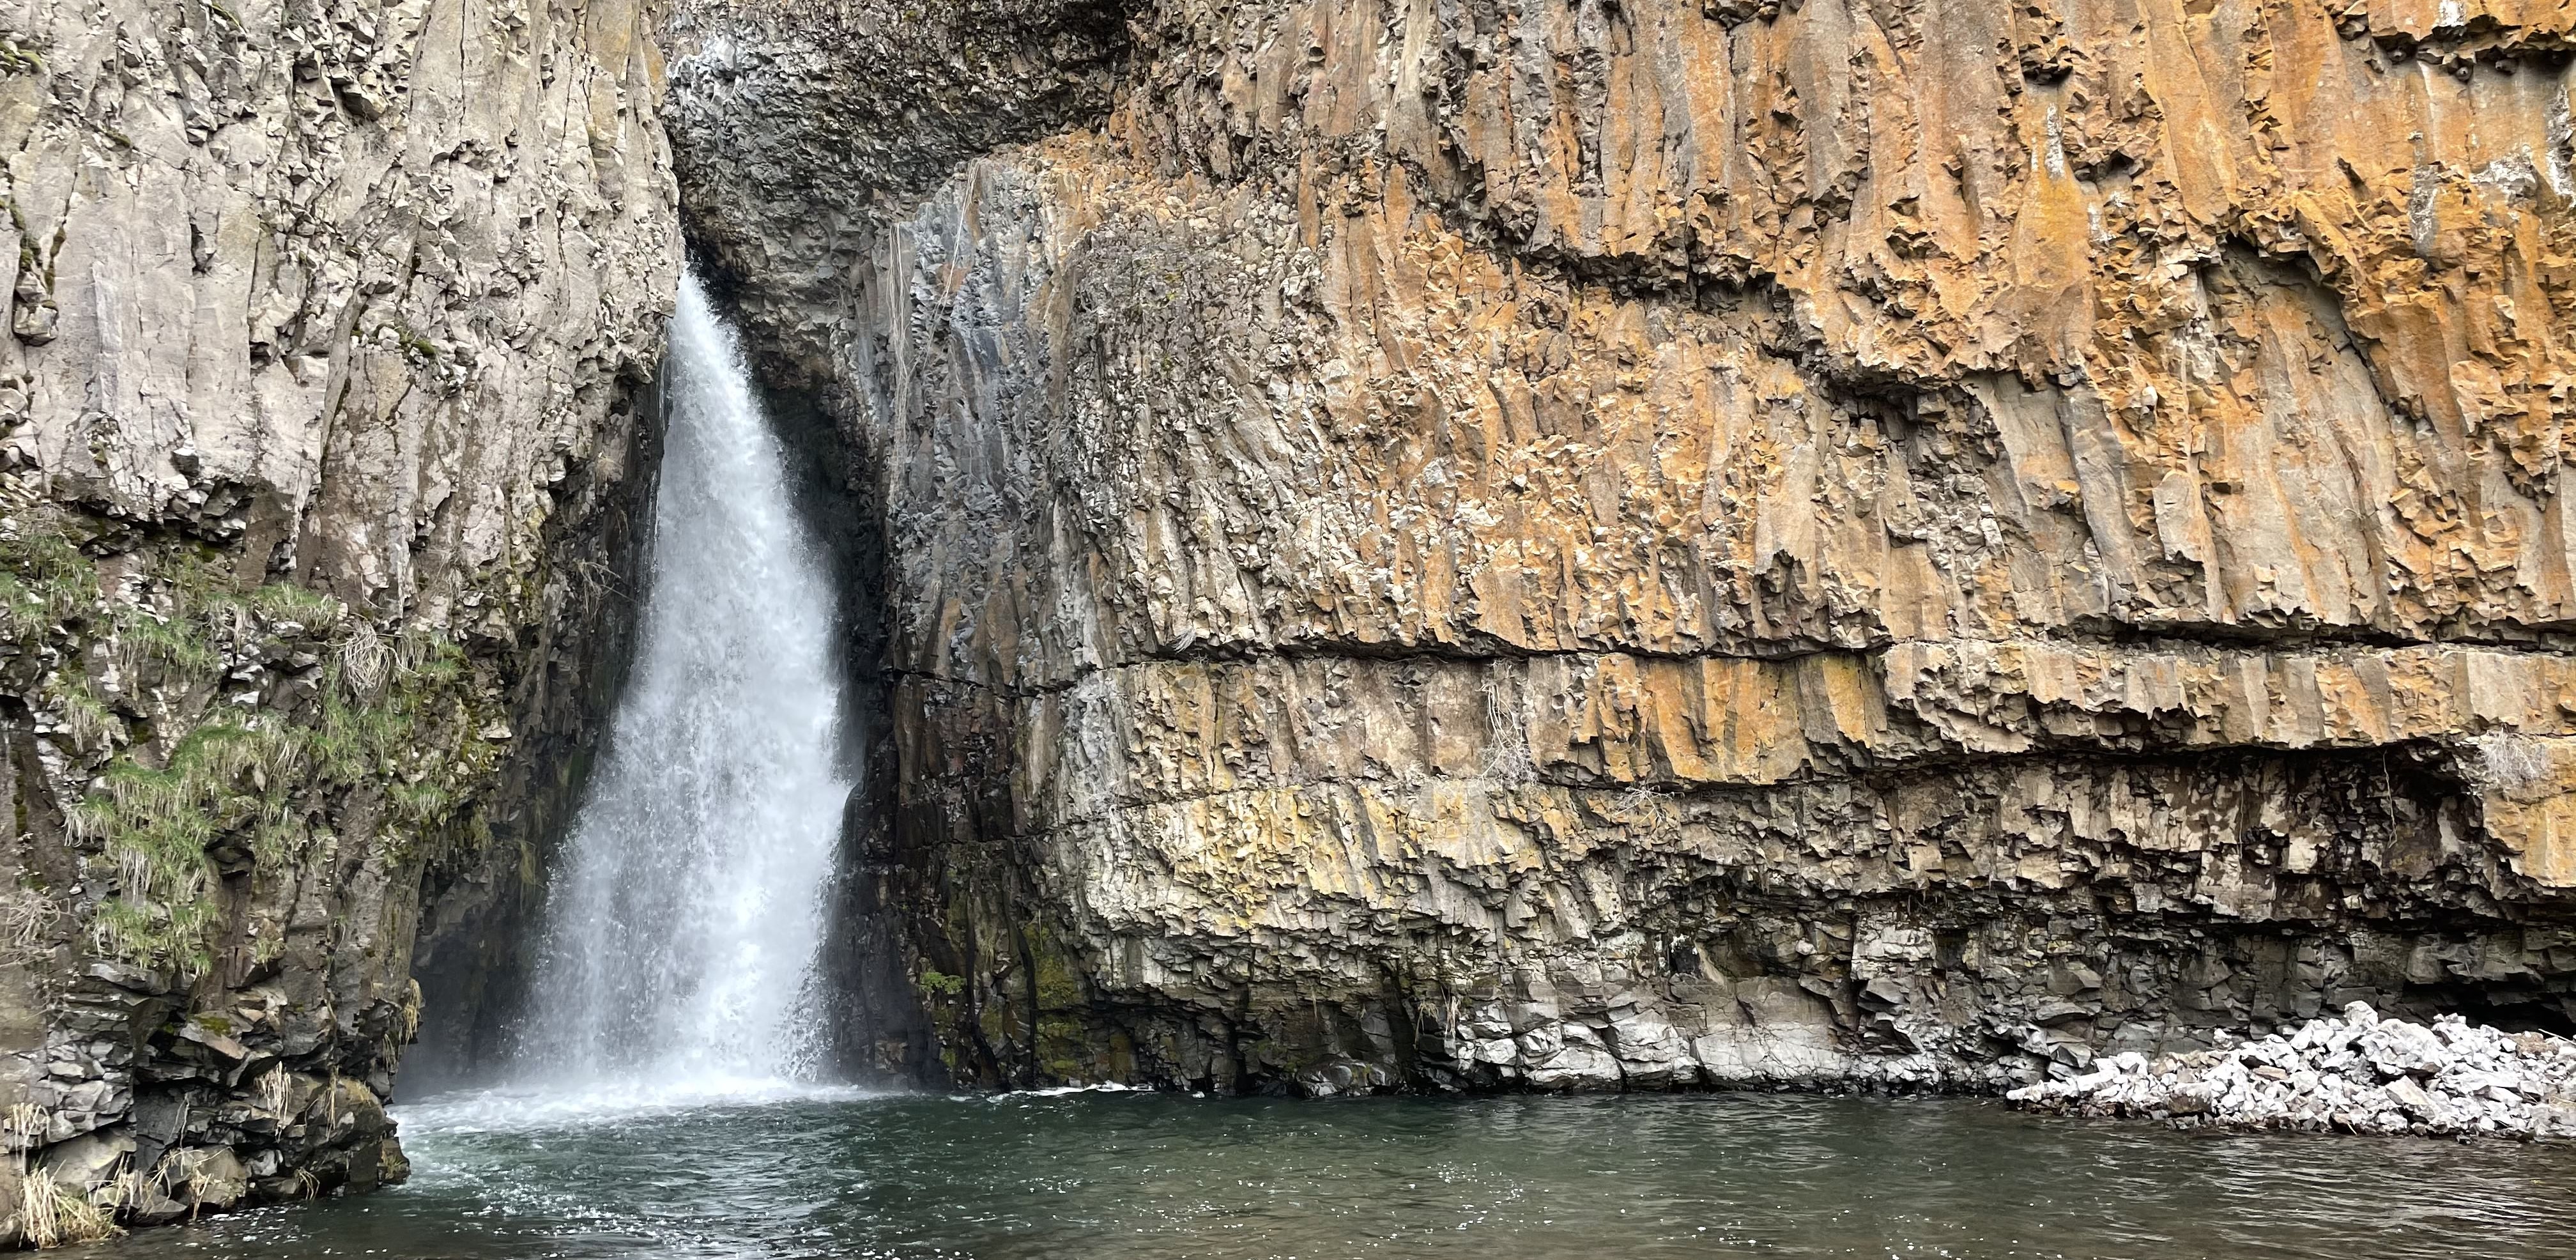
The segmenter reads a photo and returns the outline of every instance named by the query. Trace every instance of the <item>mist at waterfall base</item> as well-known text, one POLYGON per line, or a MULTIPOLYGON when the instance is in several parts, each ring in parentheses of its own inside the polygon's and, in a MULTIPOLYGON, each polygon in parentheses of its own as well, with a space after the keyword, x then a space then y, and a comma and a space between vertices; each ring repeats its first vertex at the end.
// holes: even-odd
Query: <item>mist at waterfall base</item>
POLYGON ((413 1179, 374 1195, 242 1213, 84 1248, 92 1260, 187 1256, 218 1260, 486 1260, 676 1258, 979 1260, 1447 1256, 1492 1260, 1769 1255, 1811 1257, 2576 1257, 2564 1212, 2576 1198, 2576 1151, 2565 1147, 2182 1133, 2148 1126, 2033 1119, 1986 1102, 1737 1095, 1288 1101, 1095 1091, 968 1097, 865 1095, 821 1082, 810 1044, 812 969, 846 784, 838 769, 838 696, 826 571, 791 506, 778 440, 763 422, 733 338, 692 279, 672 323, 667 432, 636 661, 555 876, 531 1020, 504 1084, 396 1107, 413 1179))
POLYGON ((671 327, 665 379, 665 446, 655 498, 635 662, 612 716, 607 746, 557 861, 535 986, 506 1085, 482 1101, 494 1106, 559 1114, 802 1095, 817 1086, 810 988, 836 838, 850 785, 839 771, 840 685, 827 569, 792 504, 780 442, 759 407, 736 339, 693 274, 684 277, 671 327))

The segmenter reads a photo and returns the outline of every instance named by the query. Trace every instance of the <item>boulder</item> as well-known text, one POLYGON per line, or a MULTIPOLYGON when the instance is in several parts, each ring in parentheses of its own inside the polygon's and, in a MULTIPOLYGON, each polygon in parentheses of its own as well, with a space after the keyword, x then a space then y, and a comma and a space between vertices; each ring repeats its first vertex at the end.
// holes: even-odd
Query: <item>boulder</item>
POLYGON ((184 1147, 171 1157, 172 1191, 177 1199, 199 1209, 217 1210, 232 1207, 249 1192, 250 1174, 240 1158, 227 1146, 184 1147))
POLYGON ((112 1129, 96 1130, 46 1148, 37 1159, 37 1169, 66 1189, 84 1193, 107 1182, 121 1171, 136 1148, 136 1141, 123 1125, 112 1129))

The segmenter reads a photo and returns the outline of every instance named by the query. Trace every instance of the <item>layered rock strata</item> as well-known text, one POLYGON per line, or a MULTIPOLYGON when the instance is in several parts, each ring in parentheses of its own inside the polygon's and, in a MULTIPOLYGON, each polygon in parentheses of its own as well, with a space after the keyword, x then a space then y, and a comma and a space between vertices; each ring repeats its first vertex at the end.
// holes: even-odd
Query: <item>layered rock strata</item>
POLYGON ((494 887, 519 879, 591 720, 584 701, 649 445, 638 421, 680 255, 650 7, 622 0, 550 7, 414 0, 382 6, 198 0, 26 0, 0 7, 0 256, 12 269, 0 355, 0 727, 9 815, 0 916, 0 1236, 42 1244, 130 1222, 365 1187, 403 1175, 384 1103, 423 1001, 410 976, 424 884, 494 887))
POLYGON ((1800 1079, 1997 1087, 2361 1001, 2564 1030, 2576 1014, 2576 761, 2567 457, 2572 165, 2565 15, 2491 3, 1804 4, 1138 0, 1110 23, 1092 6, 694 0, 674 20, 671 129, 691 214, 788 380, 831 406, 879 507, 893 745, 901 764, 874 909, 935 1038, 894 1026, 882 1055, 992 1083, 1105 1078, 1225 1087, 1631 1086, 1800 1079))

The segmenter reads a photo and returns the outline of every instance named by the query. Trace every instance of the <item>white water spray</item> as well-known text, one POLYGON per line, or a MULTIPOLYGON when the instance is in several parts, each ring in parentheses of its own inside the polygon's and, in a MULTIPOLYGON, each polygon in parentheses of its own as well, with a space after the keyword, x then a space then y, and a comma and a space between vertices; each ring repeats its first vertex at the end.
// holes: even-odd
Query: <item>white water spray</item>
POLYGON ((665 1095, 756 1096, 810 1077, 814 1068, 806 994, 823 927, 823 896, 849 785, 838 769, 840 678, 833 659, 832 596, 822 563, 789 502, 782 449, 754 398, 734 332, 717 318, 694 274, 683 276, 666 361, 667 430, 636 660, 555 878, 535 996, 522 1046, 525 1070, 553 1087, 583 1092, 643 1088, 665 1095))

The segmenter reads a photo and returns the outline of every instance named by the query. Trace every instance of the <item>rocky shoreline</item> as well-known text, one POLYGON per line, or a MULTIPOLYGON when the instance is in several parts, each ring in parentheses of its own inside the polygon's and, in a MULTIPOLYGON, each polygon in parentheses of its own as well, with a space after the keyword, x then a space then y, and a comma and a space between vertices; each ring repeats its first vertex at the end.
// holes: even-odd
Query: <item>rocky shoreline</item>
POLYGON ((2177 1125, 2439 1136, 2576 1137, 2576 1041, 2538 1032, 2509 1033, 2448 1014, 2427 1025, 2378 1015, 2367 1003, 2346 1005, 2342 1019, 2313 1019, 2296 1030, 2222 1048, 2154 1058, 2133 1052, 2104 1057, 2088 1073, 2011 1090, 2006 1099, 2029 1110, 2075 1115, 2162 1119, 2177 1125))

